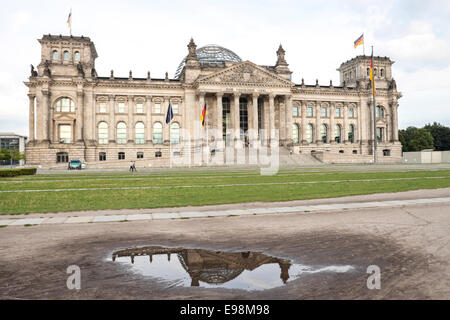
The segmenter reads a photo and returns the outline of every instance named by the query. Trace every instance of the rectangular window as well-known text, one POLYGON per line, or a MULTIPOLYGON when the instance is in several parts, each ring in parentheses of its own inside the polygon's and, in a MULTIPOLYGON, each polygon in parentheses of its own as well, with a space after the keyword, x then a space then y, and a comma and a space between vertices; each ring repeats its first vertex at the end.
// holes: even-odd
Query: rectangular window
POLYGON ((309 117, 313 117, 313 107, 307 107, 307 116, 309 117))
POLYGON ((155 153, 155 157, 157 158, 161 158, 162 156, 162 152, 160 151, 156 152, 155 153))
POLYGON ((59 128, 59 137, 60 143, 71 143, 71 126, 69 125, 60 125, 59 128))
POLYGON ((322 107, 322 117, 327 117, 327 108, 326 107, 322 107))
POLYGON ((377 128, 377 142, 382 142, 383 140, 384 132, 384 128, 377 128))
POLYGON ((107 104, 105 103, 100 103, 99 109, 99 113, 107 113, 107 104))
POLYGON ((173 105, 172 103, 172 109, 174 114, 179 114, 179 105, 178 103, 174 103, 173 105))
POLYGON ((294 117, 298 117, 299 115, 299 111, 297 106, 294 106, 293 109, 293 115, 294 117))
POLYGON ((385 149, 387 150, 383 150, 383 156, 390 156, 391 154, 389 149, 385 149))
POLYGON ((104 152, 100 152, 99 155, 99 161, 106 161, 106 153, 104 152))
POLYGON ((118 160, 125 160, 125 153, 123 152, 119 152, 118 155, 118 160))
POLYGON ((339 118, 341 117, 341 108, 336 108, 335 111, 335 116, 339 118))
POLYGON ((119 102, 118 105, 118 113, 125 113, 125 103, 123 102, 119 102))
POLYGON ((142 152, 138 152, 137 155, 137 159, 143 159, 144 157, 144 153, 142 152))
POLYGON ((144 104, 141 102, 137 103, 136 104, 136 113, 144 113, 144 104))
POLYGON ((159 103, 155 103, 154 107, 154 111, 152 112, 157 113, 161 113, 161 104, 159 103))

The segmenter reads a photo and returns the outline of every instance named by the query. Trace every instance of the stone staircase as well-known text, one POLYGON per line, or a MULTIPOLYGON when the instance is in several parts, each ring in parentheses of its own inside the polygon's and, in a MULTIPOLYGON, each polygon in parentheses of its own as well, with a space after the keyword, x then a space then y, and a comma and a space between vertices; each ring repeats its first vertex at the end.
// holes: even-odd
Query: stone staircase
POLYGON ((310 166, 323 165, 323 162, 322 162, 316 158, 309 154, 304 154, 294 153, 291 155, 288 149, 284 147, 280 147, 279 152, 280 166, 290 166, 288 167, 297 166, 310 166))

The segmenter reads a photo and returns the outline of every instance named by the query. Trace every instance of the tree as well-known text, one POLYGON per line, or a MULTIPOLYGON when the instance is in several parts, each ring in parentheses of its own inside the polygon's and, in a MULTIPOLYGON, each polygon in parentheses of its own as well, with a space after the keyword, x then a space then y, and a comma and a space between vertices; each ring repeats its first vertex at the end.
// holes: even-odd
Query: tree
POLYGON ((423 129, 417 129, 412 137, 412 138, 408 144, 408 151, 420 151, 426 149, 434 149, 434 144, 433 137, 430 133, 430 132, 425 129, 421 128, 423 129))
POLYGON ((435 150, 440 151, 450 150, 450 128, 442 125, 438 123, 434 122, 431 126, 431 124, 427 124, 424 128, 425 129, 433 136, 434 142, 435 150))
POLYGON ((0 160, 5 160, 10 161, 11 168, 12 168, 14 160, 15 161, 25 160, 25 154, 20 152, 18 149, 19 148, 12 148, 10 149, 1 149, 0 152, 0 160))
POLYGON ((403 148, 403 152, 413 151, 411 150, 410 149, 410 142, 415 134, 419 129, 413 126, 411 126, 406 129, 407 130, 399 130, 399 139, 402 144, 403 148))

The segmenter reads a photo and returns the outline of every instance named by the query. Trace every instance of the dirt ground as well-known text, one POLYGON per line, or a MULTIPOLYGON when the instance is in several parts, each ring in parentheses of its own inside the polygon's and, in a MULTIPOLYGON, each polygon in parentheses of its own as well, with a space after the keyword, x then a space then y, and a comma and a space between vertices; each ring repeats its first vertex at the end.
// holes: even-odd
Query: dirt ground
MULTIPOLYGON (((76 225, 43 225, 32 227, 8 227, 0 229, 0 299, 284 299, 450 299, 450 209, 447 204, 430 204, 388 208, 364 209, 304 214, 288 214, 177 220, 158 220, 141 222, 84 224, 76 225), (151 245, 208 249, 226 251, 255 251, 309 265, 353 265, 356 269, 352 272, 340 274, 324 273, 307 275, 278 288, 255 292, 237 290, 182 287, 167 287, 154 279, 129 272, 127 268, 107 260, 114 251, 131 247, 151 245), (66 286, 67 275, 66 270, 69 265, 78 265, 81 269, 81 291, 69 291, 66 286), (368 276, 367 267, 371 265, 378 265, 381 269, 381 290, 368 290, 366 284, 368 276)), ((408 192, 400 194, 367 196, 367 200, 385 200, 450 196, 450 189, 408 192)), ((355 196, 341 199, 314 201, 320 203, 356 201, 355 196)))

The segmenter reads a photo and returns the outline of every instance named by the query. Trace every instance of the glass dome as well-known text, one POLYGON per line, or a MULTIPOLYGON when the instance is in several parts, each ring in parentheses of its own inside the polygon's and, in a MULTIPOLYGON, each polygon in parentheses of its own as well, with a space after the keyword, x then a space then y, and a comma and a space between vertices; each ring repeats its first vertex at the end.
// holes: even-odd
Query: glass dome
MULTIPOLYGON (((240 57, 230 50, 217 45, 207 45, 196 50, 197 55, 200 63, 210 64, 217 65, 223 65, 225 61, 234 62, 240 62, 242 61, 240 57)), ((175 74, 175 78, 179 78, 180 75, 185 65, 186 61, 186 56, 177 69, 175 74)))

